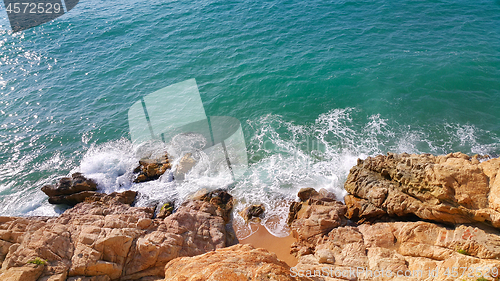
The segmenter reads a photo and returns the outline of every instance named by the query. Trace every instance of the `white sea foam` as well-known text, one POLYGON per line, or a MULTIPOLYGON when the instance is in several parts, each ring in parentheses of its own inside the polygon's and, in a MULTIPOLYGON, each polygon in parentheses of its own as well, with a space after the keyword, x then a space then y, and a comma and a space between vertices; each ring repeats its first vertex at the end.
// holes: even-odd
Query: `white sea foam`
MULTIPOLYGON (((346 193, 343 185, 351 167, 356 164, 357 159, 388 152, 396 152, 445 154, 456 151, 486 154, 498 151, 498 138, 471 125, 443 124, 417 128, 403 126, 385 119, 378 115, 364 117, 362 112, 353 108, 332 110, 319 116, 312 124, 299 124, 290 122, 277 115, 267 115, 247 123, 246 129, 248 154, 250 162, 247 172, 238 182, 233 183, 227 171, 213 172, 213 164, 208 160, 211 156, 199 150, 202 140, 198 136, 182 135, 167 144, 153 142, 136 146, 126 139, 117 140, 98 145, 92 145, 85 153, 78 166, 74 166, 71 172, 80 172, 97 181, 99 190, 106 193, 131 189, 140 192, 137 206, 158 205, 168 201, 174 201, 178 204, 185 200, 187 196, 202 188, 212 190, 218 188, 228 188, 236 200, 234 218, 240 237, 249 236, 252 232, 237 213, 250 204, 263 204, 266 210, 262 225, 275 236, 286 236, 289 230, 286 221, 290 202, 298 199, 296 195, 299 189, 304 187, 323 188, 334 193, 340 201, 346 193), (188 152, 192 152, 198 163, 186 176, 184 181, 172 180, 172 175, 169 171, 157 180, 143 183, 133 183, 133 171, 141 157, 162 155, 167 150, 174 171, 180 158, 188 152), (485 139, 494 140, 488 144, 480 143, 485 139)), ((43 184, 54 183, 57 178, 53 177, 36 183, 37 188, 20 191, 5 195, 2 205, 2 214, 54 215, 64 210, 48 205, 45 195, 39 189, 43 184)), ((51 169, 61 163, 74 163, 74 159, 67 159, 56 153, 52 158, 35 168, 42 170, 51 169)), ((15 172, 7 165, 0 165, 0 173, 5 175, 15 172)), ((1 191, 9 187, 2 186, 1 191)))

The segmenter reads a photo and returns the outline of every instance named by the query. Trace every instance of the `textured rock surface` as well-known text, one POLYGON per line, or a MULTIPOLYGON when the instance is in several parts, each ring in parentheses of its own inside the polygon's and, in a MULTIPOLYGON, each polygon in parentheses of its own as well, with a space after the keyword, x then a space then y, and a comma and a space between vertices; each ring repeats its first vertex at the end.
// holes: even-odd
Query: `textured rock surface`
MULTIPOLYGON (((472 226, 459 225, 451 227, 428 222, 385 222, 357 225, 348 222, 345 217, 346 207, 339 202, 326 202, 308 197, 306 201, 295 204, 291 209, 291 217, 295 217, 291 224, 292 232, 298 241, 292 245, 291 252, 298 257, 299 263, 291 269, 295 275, 309 277, 315 281, 345 280, 471 280, 467 275, 471 272, 465 272, 461 279, 451 273, 455 267, 460 277, 464 271, 463 267, 482 270, 483 277, 487 274, 487 268, 491 269, 495 268, 494 272, 500 272, 500 237, 496 229, 489 227, 480 228, 472 226), (386 272, 391 272, 391 276, 386 272), (383 271, 384 275, 379 274, 383 271)), ((487 280, 491 280, 492 271, 490 270, 487 280)))
POLYGON ((168 155, 166 154, 161 157, 153 159, 142 159, 139 161, 139 165, 134 171, 134 173, 138 173, 137 177, 134 181, 135 183, 149 181, 158 179, 162 175, 171 168, 171 164, 169 162, 168 155))
POLYGON ((414 215, 422 219, 453 224, 464 223, 484 222, 496 227, 500 227, 500 182, 496 176, 499 169, 499 159, 494 159, 480 163, 478 156, 470 157, 461 153, 455 153, 441 156, 423 155, 412 155, 404 154, 389 154, 385 156, 370 157, 365 160, 359 160, 358 165, 352 168, 345 184, 345 188, 350 194, 345 199, 348 209, 348 217, 357 220, 374 220, 386 214, 399 217, 410 215, 414 215))
POLYGON ((275 280, 285 281, 302 280, 311 280, 308 278, 300 278, 292 277, 290 270, 287 264, 277 259, 276 255, 264 249, 256 249, 249 245, 237 245, 230 247, 216 250, 196 257, 178 258, 171 261, 165 266, 165 281, 192 281, 196 280, 213 281, 231 280, 232 281, 245 281, 250 280, 254 281, 275 280))
POLYGON ((21 267, 14 267, 7 270, 4 273, 0 274, 0 280, 5 281, 36 281, 42 273, 44 266, 42 265, 28 264, 21 267))
MULTIPOLYGON (((487 268, 497 271, 500 267, 500 237, 496 234, 489 233, 475 227, 467 226, 459 226, 455 228, 447 228, 426 222, 391 222, 389 223, 376 223, 372 225, 364 224, 358 227, 348 226, 335 228, 316 243, 309 254, 299 256, 299 262, 294 269, 295 272, 302 272, 305 276, 308 271, 313 275, 314 271, 319 273, 313 280, 335 280, 329 277, 340 277, 343 273, 350 272, 340 279, 357 280, 472 280, 466 277, 471 271, 465 272, 462 279, 456 277, 463 275, 464 267, 482 270, 483 276, 487 274, 487 268), (452 277, 453 266, 457 271, 459 276, 452 277), (373 275, 369 276, 369 270, 373 275), (432 273, 437 269, 436 274, 432 273), (383 271, 384 275, 379 274, 383 271)), ((492 280, 490 270, 488 280, 492 280)))
POLYGON ((259 223, 264 216, 265 208, 264 206, 260 204, 261 205, 251 205, 243 209, 239 214, 244 218, 245 222, 255 221, 255 222, 259 223))
POLYGON ((39 280, 65 280, 65 275, 72 280, 136 280, 144 277, 163 278, 165 264, 172 259, 183 256, 192 256, 228 246, 225 216, 232 197, 225 193, 223 200, 212 193, 208 201, 193 200, 186 202, 173 214, 164 219, 153 219, 154 209, 133 207, 120 202, 130 197, 126 194, 117 194, 93 197, 86 202, 77 205, 56 218, 28 218, 0 217, 0 260, 2 264, 0 275, 24 269, 28 261, 38 257, 47 261, 39 280), (225 202, 222 207, 213 202, 225 202))
POLYGON ((56 185, 49 185, 43 186, 41 190, 49 197, 49 203, 54 204, 66 204, 72 206, 84 201, 86 197, 90 197, 96 194, 97 186, 93 180, 85 178, 81 173, 75 173, 68 177, 60 179, 56 185))
POLYGON ((172 202, 168 202, 164 204, 163 205, 160 209, 156 217, 158 219, 163 219, 172 214, 174 210, 174 203, 172 202))
MULTIPOLYGON (((346 225, 347 221, 345 217, 346 210, 346 206, 339 202, 334 200, 334 195, 320 196, 320 193, 327 194, 323 191, 319 192, 307 190, 308 196, 299 196, 303 202, 294 202, 290 207, 289 220, 292 234, 298 241, 292 245, 291 253, 297 256, 305 255, 311 252, 318 240, 335 228, 341 226, 346 225)), ((303 189, 298 195, 305 194, 303 189)))

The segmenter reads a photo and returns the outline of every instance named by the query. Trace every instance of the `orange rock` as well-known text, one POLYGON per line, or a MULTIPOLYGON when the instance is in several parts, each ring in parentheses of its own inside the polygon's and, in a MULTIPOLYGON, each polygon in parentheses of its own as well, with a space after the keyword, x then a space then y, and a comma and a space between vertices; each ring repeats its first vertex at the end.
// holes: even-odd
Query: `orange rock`
POLYGON ((419 218, 438 222, 451 223, 464 223, 485 222, 495 227, 500 227, 500 176, 497 183, 496 176, 500 166, 498 158, 480 163, 477 156, 473 158, 461 153, 455 153, 444 156, 433 156, 429 154, 418 155, 400 154, 390 154, 386 156, 377 156, 358 161, 358 165, 352 168, 344 186, 349 193, 345 200, 348 207, 348 217, 354 220, 373 220, 387 215, 400 217, 408 215, 415 215, 419 218))
MULTIPOLYGON (((56 218, 12 218, 0 217, 0 261, 2 265, 0 272, 9 276, 27 276, 26 262, 38 257, 47 261, 40 278, 45 281, 72 280, 102 281, 117 280, 135 280, 148 277, 163 279, 165 264, 172 259, 182 256, 194 256, 228 246, 231 240, 227 234, 225 217, 230 210, 228 204, 232 197, 225 192, 219 202, 224 203, 224 209, 207 201, 193 200, 186 202, 173 214, 164 219, 153 219, 153 208, 135 207, 122 203, 130 200, 130 190, 121 194, 103 195, 97 196, 68 210, 56 218)), ((212 193, 209 201, 217 201, 217 194, 212 193)))
POLYGON ((165 280, 172 281, 187 281, 202 280, 207 281, 236 280, 246 281, 250 280, 254 281, 267 280, 292 281, 301 280, 311 280, 308 278, 303 278, 291 277, 292 273, 288 265, 278 259, 274 253, 271 253, 264 249, 256 249, 249 245, 241 244, 193 257, 187 258, 178 258, 171 261, 165 266, 165 280))

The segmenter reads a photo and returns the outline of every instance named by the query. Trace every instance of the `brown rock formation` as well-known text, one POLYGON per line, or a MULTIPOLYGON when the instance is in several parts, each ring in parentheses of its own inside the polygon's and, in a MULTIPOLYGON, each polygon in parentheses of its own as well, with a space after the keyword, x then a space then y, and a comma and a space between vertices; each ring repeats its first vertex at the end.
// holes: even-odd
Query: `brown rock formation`
POLYGON ((227 248, 221 249, 198 256, 185 258, 178 258, 171 261, 165 266, 165 281, 193 281, 197 280, 212 281, 220 281, 224 280, 239 281, 262 281, 267 280, 286 281, 311 280, 308 278, 302 278, 292 277, 289 266, 285 263, 277 259, 276 255, 263 249, 256 249, 249 245, 237 245, 227 248))
POLYGON ((415 215, 422 219, 452 224, 465 223, 484 222, 500 228, 500 192, 500 179, 496 179, 496 175, 499 170, 500 162, 497 158, 480 163, 477 157, 470 157, 461 153, 455 153, 444 156, 398 154, 390 154, 386 156, 369 157, 365 160, 358 160, 358 165, 352 168, 345 184, 345 188, 350 194, 345 199, 348 210, 348 217, 355 220, 374 220, 384 215, 397 216, 415 215))
POLYGON ((248 222, 253 220, 257 222, 260 222, 262 217, 264 216, 265 209, 263 205, 251 205, 243 209, 239 214, 246 220, 244 221, 248 223, 248 222))
MULTIPOLYGON (((291 252, 298 256, 307 254, 311 252, 318 240, 335 228, 347 224, 347 220, 344 216, 346 212, 346 206, 339 202, 332 199, 335 195, 324 196, 319 194, 328 194, 325 189, 318 193, 313 189, 306 192, 311 196, 298 196, 305 201, 299 202, 294 202, 290 207, 289 220, 291 228, 292 234, 298 241, 292 245, 291 252)), ((305 194, 302 189, 299 194, 305 194)))
POLYGON ((357 227, 347 226, 336 228, 331 231, 315 244, 310 253, 299 256, 299 262, 293 271, 300 272, 307 276, 308 271, 314 280, 333 280, 326 277, 337 277, 341 279, 356 280, 466 280, 472 269, 472 275, 477 274, 473 280, 477 280, 480 274, 490 280, 498 276, 500 265, 500 237, 496 234, 489 233, 475 227, 465 226, 460 226, 453 228, 447 228, 426 222, 393 222, 389 223, 376 223, 372 225, 364 224, 357 227), (323 276, 314 276, 314 271, 323 272, 323 276), (456 270, 458 275, 453 276, 452 270, 456 270), (493 275, 492 269, 498 273, 493 275), (477 269, 482 273, 473 272, 477 269))
POLYGON ((142 159, 139 161, 139 165, 134 171, 134 173, 139 173, 137 177, 134 181, 136 183, 154 180, 158 179, 162 175, 169 169, 171 168, 171 164, 169 162, 168 155, 166 154, 160 158, 150 159, 142 159))
MULTIPOLYGON (((290 217, 296 217, 291 224, 292 231, 297 239, 290 250, 299 258, 299 263, 291 269, 295 276, 306 276, 316 281, 347 280, 466 280, 470 271, 464 273, 464 268, 481 271, 482 276, 490 280, 500 272, 500 237, 496 229, 461 225, 448 227, 427 222, 382 222, 357 226, 347 226, 345 217, 346 207, 339 202, 329 202, 315 201, 310 198, 303 202, 294 205, 301 207, 291 208, 291 212, 300 210, 290 217), (453 270, 457 270, 457 276, 454 275, 453 270)), ((478 274, 473 280, 478 279, 478 274)))
POLYGON ((4 273, 0 274, 0 280, 5 281, 36 281, 43 272, 44 266, 42 265, 30 264, 20 267, 14 267, 7 270, 4 273))
POLYGON ((49 203, 54 204, 66 204, 72 206, 84 201, 86 197, 87 198, 92 196, 96 194, 97 186, 93 180, 85 178, 81 173, 75 173, 70 176, 72 177, 67 177, 60 179, 56 185, 49 185, 43 186, 41 190, 47 195, 49 196, 49 203))
POLYGON ((143 277, 163 278, 165 264, 172 259, 183 256, 193 256, 228 246, 227 239, 226 222, 223 217, 227 217, 227 205, 231 198, 224 194, 224 198, 218 198, 215 194, 211 194, 210 202, 195 200, 186 202, 173 214, 162 220, 153 218, 154 210, 150 208, 131 207, 123 202, 130 202, 130 192, 106 196, 94 196, 70 209, 57 218, 28 218, 0 217, 0 260, 2 264, 0 273, 6 276, 33 273, 27 262, 38 257, 47 261, 39 280, 109 280, 138 280, 143 277), (211 202, 225 202, 224 209, 211 202))

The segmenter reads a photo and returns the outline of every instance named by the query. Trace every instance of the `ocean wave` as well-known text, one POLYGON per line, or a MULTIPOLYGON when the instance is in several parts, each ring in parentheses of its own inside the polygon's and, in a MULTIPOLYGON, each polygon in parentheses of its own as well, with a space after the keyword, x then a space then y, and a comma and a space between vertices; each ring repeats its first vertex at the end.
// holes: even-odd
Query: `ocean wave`
POLYGON ((301 124, 285 120, 279 115, 270 114, 246 122, 247 148, 250 163, 246 174, 235 183, 227 173, 216 173, 208 172, 210 164, 206 160, 207 155, 198 157, 198 164, 187 174, 184 181, 173 181, 169 171, 157 180, 143 183, 133 183, 133 171, 142 157, 161 154, 167 151, 174 170, 180 158, 191 149, 190 142, 195 146, 200 140, 183 138, 171 143, 154 142, 137 146, 126 138, 90 145, 77 165, 76 155, 72 158, 56 153, 47 161, 28 169, 36 157, 25 157, 22 164, 14 167, 12 162, 0 165, 0 174, 7 175, 50 171, 54 173, 51 177, 22 184, 23 188, 19 188, 20 182, 12 180, 0 186, 0 212, 5 215, 58 215, 65 208, 50 206, 40 188, 43 184, 54 183, 61 175, 55 174, 54 166, 60 168, 73 164, 70 173, 80 172, 97 182, 99 191, 108 193, 116 191, 134 190, 139 192, 138 206, 158 206, 166 202, 181 203, 191 194, 203 188, 209 189, 228 188, 236 200, 234 211, 234 222, 239 232, 238 237, 251 235, 252 230, 237 213, 250 204, 262 204, 267 211, 261 223, 271 233, 277 236, 286 236, 290 232, 286 223, 289 202, 297 200, 296 193, 303 187, 323 188, 335 194, 340 201, 346 194, 343 185, 351 167, 356 164, 357 159, 392 152, 447 154, 451 152, 460 151, 471 154, 475 153, 496 155, 499 149, 499 138, 470 124, 443 124, 418 127, 398 124, 396 120, 388 120, 379 115, 364 116, 363 111, 355 108, 342 108, 320 114, 313 123, 301 124))

